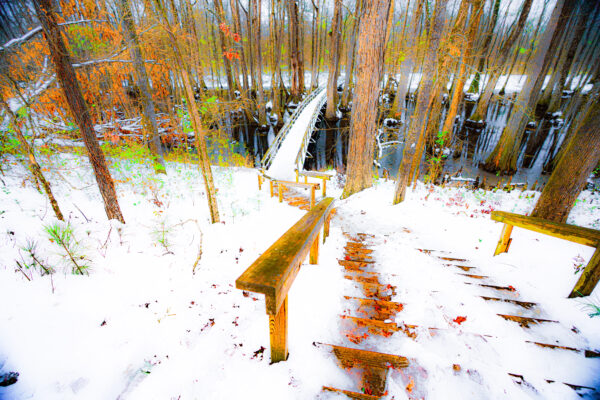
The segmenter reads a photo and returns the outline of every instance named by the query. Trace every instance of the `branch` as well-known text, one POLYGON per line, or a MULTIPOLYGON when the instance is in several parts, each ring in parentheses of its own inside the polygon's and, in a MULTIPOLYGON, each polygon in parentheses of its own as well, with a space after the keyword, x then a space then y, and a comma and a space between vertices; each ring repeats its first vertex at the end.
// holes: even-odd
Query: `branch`
MULTIPOLYGON (((92 60, 80 63, 74 63, 71 65, 75 68, 78 68, 93 65, 104 63, 112 63, 116 62, 121 63, 131 63, 134 61, 130 60, 108 59, 102 59, 98 60, 92 60)), ((147 63, 157 64, 157 61, 153 60, 143 60, 147 63)))
MULTIPOLYGON (((4 44, 4 45, 0 47, 0 51, 4 51, 9 49, 11 47, 22 43, 30 39, 42 31, 42 26, 37 26, 22 36, 17 38, 12 39, 4 44)), ((62 26, 87 22, 109 22, 105 20, 94 20, 84 19, 86 20, 81 20, 66 22, 58 24, 62 26)))

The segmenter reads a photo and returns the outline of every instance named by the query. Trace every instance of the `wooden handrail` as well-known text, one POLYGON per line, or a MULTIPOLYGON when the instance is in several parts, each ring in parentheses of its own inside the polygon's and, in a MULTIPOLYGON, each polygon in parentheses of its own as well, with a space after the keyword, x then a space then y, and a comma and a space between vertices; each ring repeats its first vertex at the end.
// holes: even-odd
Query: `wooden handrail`
POLYGON ((295 170, 296 174, 296 182, 299 182, 299 176, 304 176, 304 183, 308 183, 307 177, 311 177, 321 179, 323 183, 322 190, 322 196, 325 197, 326 195, 326 190, 327 180, 332 179, 333 175, 321 172, 313 171, 308 171, 300 170, 296 168, 295 170))
POLYGON ((539 218, 499 211, 493 211, 490 219, 504 223, 500 238, 495 251, 494 256, 508 251, 512 241, 511 236, 513 226, 515 226, 562 239, 597 248, 581 275, 578 281, 568 297, 571 298, 590 295, 600 279, 600 231, 568 224, 560 223, 539 218))
POLYGON ((287 346, 287 294, 306 257, 310 253, 309 262, 317 265, 318 259, 320 229, 324 227, 324 236, 328 236, 329 224, 334 203, 334 198, 326 198, 306 214, 293 226, 285 233, 244 272, 236 281, 236 288, 265 294, 266 311, 269 316, 271 359, 272 363, 286 360, 288 355, 287 346))

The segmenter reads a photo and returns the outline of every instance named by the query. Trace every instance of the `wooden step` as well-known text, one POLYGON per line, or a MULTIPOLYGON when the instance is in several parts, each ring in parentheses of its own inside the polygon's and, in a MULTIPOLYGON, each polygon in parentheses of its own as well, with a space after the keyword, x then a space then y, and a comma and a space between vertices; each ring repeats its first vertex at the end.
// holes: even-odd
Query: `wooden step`
POLYGON ((516 292, 515 288, 511 286, 501 286, 485 284, 481 284, 469 282, 464 282, 464 284, 471 285, 477 285, 483 287, 489 288, 501 291, 516 292))
POLYGON ((339 260, 338 258, 338 264, 348 269, 359 270, 371 266, 374 262, 370 261, 348 260, 339 260))
POLYGON ((365 254, 365 255, 373 253, 373 251, 375 250, 364 247, 360 247, 350 246, 347 243, 344 249, 345 249, 347 253, 349 253, 365 254))
POLYGON ((498 314, 497 315, 508 321, 518 322, 517 323, 524 328, 529 328, 529 324, 533 325, 541 323, 548 323, 546 322, 558 323, 558 321, 543 319, 526 317, 510 315, 498 314))
POLYGON ((485 296, 479 296, 485 300, 490 301, 506 302, 509 303, 514 304, 527 309, 530 309, 537 305, 537 303, 520 301, 515 300, 498 298, 485 296))
POLYGON ((525 341, 543 348, 558 349, 570 351, 582 354, 587 358, 595 358, 600 357, 600 352, 592 350, 586 349, 579 349, 571 347, 553 344, 544 343, 531 341, 525 341))
POLYGON ((350 248, 360 249, 364 249, 367 248, 367 244, 363 243, 364 242, 351 241, 347 241, 345 247, 350 248))
POLYGON ((383 321, 394 318, 398 312, 402 311, 404 304, 388 301, 344 296, 345 299, 358 302, 359 304, 356 310, 357 314, 366 316, 368 318, 383 321))
POLYGON ((466 266, 462 265, 450 264, 444 264, 444 266, 451 267, 455 267, 460 269, 466 272, 469 272, 470 270, 476 268, 474 267, 466 266))
POLYGON ((356 392, 345 390, 335 388, 326 386, 323 386, 323 390, 333 392, 340 393, 345 395, 351 399, 362 400, 376 400, 381 399, 382 396, 369 395, 367 394, 356 392))
POLYGON ((468 261, 466 259, 450 257, 440 256, 438 256, 439 259, 447 261, 464 262, 468 261))
POLYGON ((460 275, 468 277, 475 279, 483 279, 490 278, 487 276, 480 275, 468 274, 460 273, 457 275, 460 275))
POLYGON ((364 327, 368 329, 369 334, 375 334, 387 337, 396 332, 403 332, 407 336, 414 339, 418 336, 414 330, 418 326, 412 325, 402 324, 403 326, 390 322, 389 323, 376 320, 342 315, 341 318, 352 321, 354 323, 359 327, 364 327))
POLYGON ((336 356, 344 368, 352 368, 356 366, 384 369, 394 368, 397 369, 406 368, 409 364, 407 357, 353 348, 323 343, 315 342, 314 344, 318 347, 325 347, 330 349, 336 356))
POLYGON ((346 274, 343 278, 357 282, 363 283, 380 284, 378 275, 372 275, 368 276, 351 274, 346 274))
POLYGON ((363 295, 368 298, 374 298, 378 300, 391 301, 391 298, 396 295, 395 287, 389 284, 374 283, 364 282, 357 282, 357 285, 360 285, 360 289, 363 291, 363 295))

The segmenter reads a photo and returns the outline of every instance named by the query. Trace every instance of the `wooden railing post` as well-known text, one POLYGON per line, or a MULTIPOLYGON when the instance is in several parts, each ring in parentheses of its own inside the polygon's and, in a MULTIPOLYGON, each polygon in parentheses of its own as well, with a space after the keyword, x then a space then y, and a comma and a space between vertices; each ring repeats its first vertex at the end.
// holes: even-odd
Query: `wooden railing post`
POLYGON ((505 223, 502 230, 500 238, 495 251, 494 256, 495 256, 501 253, 507 252, 510 245, 512 239, 510 237, 512 232, 513 226, 505 223))
POLYGON ((320 234, 317 234, 316 238, 314 240, 312 245, 311 246, 309 257, 309 263, 312 264, 318 264, 319 251, 320 239, 320 234))
POLYGON ((283 186, 282 184, 278 182, 277 184, 278 190, 278 194, 279 202, 281 203, 283 200, 283 186))
POLYGON ((261 189, 262 181, 261 176, 259 173, 258 178, 258 188, 260 192, 261 189))
POLYGON ((329 232, 331 215, 330 213, 326 218, 324 222, 323 229, 323 243, 325 243, 325 239, 329 236, 329 232))
POLYGON ((299 170, 297 169, 295 170, 296 176, 296 181, 298 184, 299 180, 299 170))
POLYGON ((600 278, 600 242, 599 244, 587 265, 582 272, 580 277, 574 288, 568 298, 572 298, 584 296, 589 296, 593 291, 600 278))
POLYGON ((274 193, 273 188, 273 181, 271 180, 269 181, 270 187, 270 197, 272 198, 274 194, 273 191, 274 193))
POLYGON ((322 194, 323 197, 326 197, 326 184, 327 178, 322 178, 323 183, 322 194))
POLYGON ((269 315, 270 349, 271 347, 271 363, 274 363, 287 360, 289 354, 287 344, 287 327, 288 329, 287 318, 288 298, 286 294, 286 296, 276 315, 269 315))
POLYGON ((310 205, 310 209, 314 208, 315 204, 315 186, 312 186, 311 189, 311 196, 310 205))

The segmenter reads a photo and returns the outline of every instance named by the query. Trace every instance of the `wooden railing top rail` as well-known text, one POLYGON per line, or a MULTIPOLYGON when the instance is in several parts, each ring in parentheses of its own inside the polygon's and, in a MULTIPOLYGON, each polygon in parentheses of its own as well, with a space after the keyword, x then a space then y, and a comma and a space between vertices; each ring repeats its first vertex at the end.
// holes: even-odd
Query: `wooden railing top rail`
POLYGON ((491 215, 492 220, 504 223, 502 231, 494 255, 507 252, 512 241, 511 236, 512 230, 514 226, 534 231, 540 233, 596 248, 596 250, 582 272, 578 281, 569 296, 571 298, 590 295, 600 280, 600 231, 592 229, 561 223, 551 221, 539 218, 499 211, 493 211, 491 215))
POLYGON ((555 222, 539 218, 526 216, 502 211, 492 211, 491 216, 492 220, 534 231, 588 246, 596 247, 600 241, 600 231, 568 224, 555 222))
POLYGON ((323 225, 332 209, 334 202, 334 198, 326 198, 318 204, 285 233, 244 272, 236 281, 236 288, 265 294, 267 314, 276 315, 284 301, 293 282, 314 241, 318 237, 320 229, 323 225))

